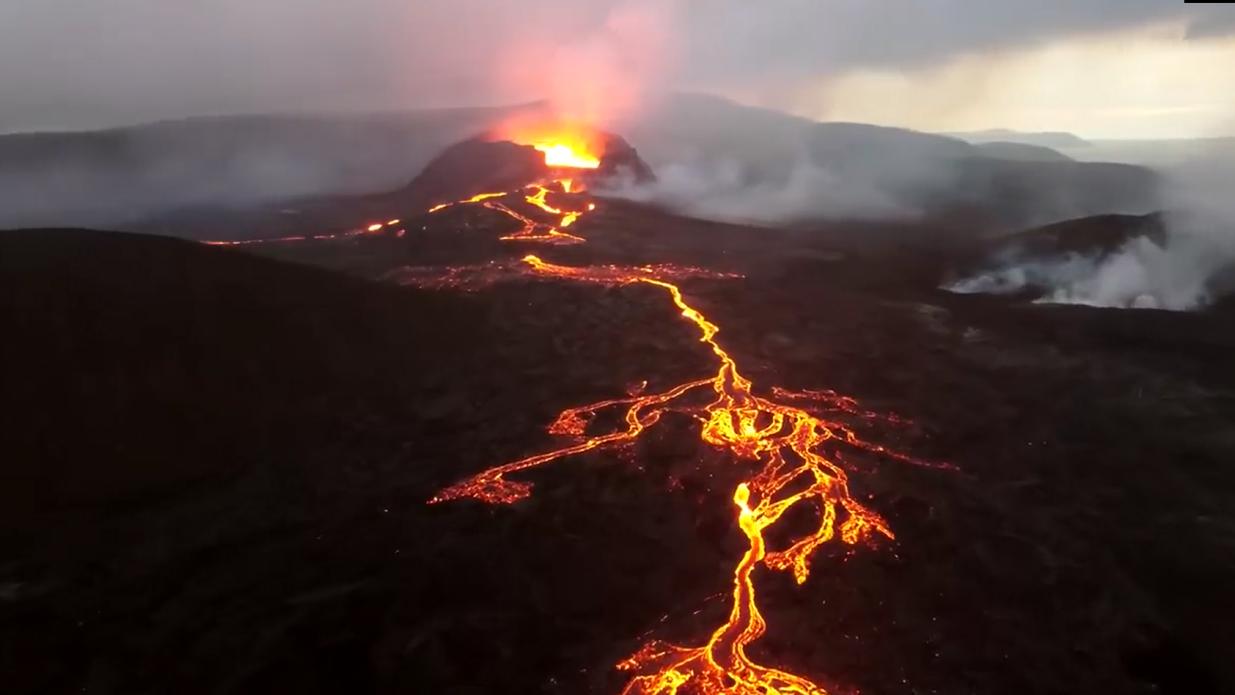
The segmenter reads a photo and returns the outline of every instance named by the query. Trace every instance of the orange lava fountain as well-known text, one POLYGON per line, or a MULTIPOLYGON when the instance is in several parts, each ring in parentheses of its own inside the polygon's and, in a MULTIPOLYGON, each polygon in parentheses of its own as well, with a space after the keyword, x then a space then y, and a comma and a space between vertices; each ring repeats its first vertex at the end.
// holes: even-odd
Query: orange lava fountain
MULTIPOLYGON (((617 667, 633 674, 623 695, 672 695, 680 692, 707 695, 827 695, 823 688, 802 677, 752 662, 745 649, 766 632, 766 625, 758 607, 753 576, 758 566, 791 572, 799 584, 809 577, 811 555, 819 546, 839 536, 840 541, 851 546, 872 536, 894 537, 885 520, 852 497, 845 472, 822 451, 825 444, 837 444, 916 463, 922 463, 866 441, 842 422, 827 417, 835 412, 871 420, 880 416, 861 410, 854 400, 828 391, 791 391, 773 388, 775 400, 754 394, 752 383, 741 375, 733 357, 714 339, 720 329, 685 299, 681 289, 666 276, 706 277, 707 271, 684 272, 673 267, 561 266, 530 255, 523 259, 523 274, 613 286, 641 283, 661 288, 719 361, 714 376, 680 384, 660 393, 617 398, 563 411, 547 430, 571 441, 566 446, 490 469, 440 491, 429 503, 471 498, 494 504, 510 504, 531 495, 532 485, 509 475, 587 451, 631 443, 669 411, 691 414, 701 423, 701 440, 755 464, 751 475, 736 486, 732 497, 739 526, 749 545, 734 571, 733 602, 729 615, 702 646, 689 648, 652 641, 617 667), (780 550, 768 550, 763 533, 790 509, 802 502, 814 502, 819 512, 819 527, 780 550), (624 407, 625 428, 589 436, 587 428, 601 410, 624 407), (703 406, 688 404, 686 394, 710 388, 713 398, 703 406), (793 403, 815 404, 810 410, 793 403)), ((463 285, 457 273, 448 284, 463 285)))
POLYGON ((585 151, 577 150, 569 145, 557 143, 559 144, 539 144, 533 146, 545 155, 545 161, 548 166, 558 168, 570 168, 597 169, 600 165, 599 158, 585 151))
POLYGON ((583 124, 563 122, 512 122, 500 127, 493 133, 495 137, 523 145, 533 147, 544 155, 545 163, 551 168, 564 169, 599 169, 605 148, 604 140, 594 129, 583 124))

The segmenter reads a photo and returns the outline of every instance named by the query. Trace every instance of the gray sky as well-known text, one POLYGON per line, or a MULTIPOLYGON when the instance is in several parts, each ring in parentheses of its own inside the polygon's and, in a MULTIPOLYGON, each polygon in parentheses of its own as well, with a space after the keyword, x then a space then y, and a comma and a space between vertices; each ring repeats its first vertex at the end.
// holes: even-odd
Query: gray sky
POLYGON ((939 130, 1006 125, 1023 129, 1072 129, 1091 136, 1235 135, 1235 69, 1235 45, 1235 7, 1185 5, 1179 0, 887 0, 366 0, 0 0, 0 131, 92 127, 198 114, 376 109, 506 102, 549 96, 584 116, 605 117, 638 108, 657 93, 678 88, 702 89, 815 117, 860 120, 939 130))

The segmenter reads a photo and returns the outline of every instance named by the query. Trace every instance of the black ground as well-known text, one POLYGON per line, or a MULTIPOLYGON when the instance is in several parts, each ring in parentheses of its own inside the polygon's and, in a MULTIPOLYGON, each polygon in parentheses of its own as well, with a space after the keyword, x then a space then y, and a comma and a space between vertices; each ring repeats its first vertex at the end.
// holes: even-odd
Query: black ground
MULTIPOLYGON (((466 295, 395 288, 359 280, 397 264, 472 261, 497 249, 488 213, 461 210, 440 218, 409 218, 407 237, 267 248, 298 265, 158 238, 63 230, 0 233, 0 376, 5 446, 0 493, 0 676, 7 692, 178 693, 616 693, 625 681, 612 666, 650 636, 697 644, 723 613, 732 564, 744 547, 727 499, 740 466, 699 443, 695 423, 669 420, 631 451, 583 456, 534 474, 536 494, 513 507, 423 504, 442 484, 545 447, 544 427, 560 409, 618 395, 633 381, 663 386, 711 373, 710 357, 655 289, 517 282, 466 295)), ((942 228, 842 225, 820 230, 772 231, 700 223, 607 202, 580 228, 590 244, 538 253, 562 263, 674 261, 744 272, 744 280, 687 282, 683 289, 721 328, 720 339, 759 387, 834 388, 917 424, 872 434, 922 457, 954 462, 953 472, 850 456, 855 488, 897 531, 897 541, 851 553, 825 547, 804 587, 763 571, 758 579, 770 630, 756 656, 846 693, 1220 693, 1235 690, 1235 471, 1234 324, 1228 307, 1192 314, 1036 306, 934 290, 964 237, 942 228)))

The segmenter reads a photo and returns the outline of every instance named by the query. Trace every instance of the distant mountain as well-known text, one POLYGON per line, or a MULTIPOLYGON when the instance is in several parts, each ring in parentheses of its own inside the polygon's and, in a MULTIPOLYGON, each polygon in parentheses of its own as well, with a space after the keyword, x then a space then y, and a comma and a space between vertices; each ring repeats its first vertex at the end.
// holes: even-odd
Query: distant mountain
MULTIPOLYGON (((678 95, 628 129, 626 135, 656 170, 672 166, 681 168, 681 186, 689 192, 712 185, 720 190, 711 204, 721 218, 739 217, 749 210, 733 203, 751 189, 768 194, 756 198, 773 212, 796 206, 796 214, 785 214, 780 220, 908 215, 960 215, 984 225, 1007 230, 1094 214, 1151 212, 1159 207, 1158 176, 1140 167, 1080 163, 1041 145, 1005 142, 990 146, 974 145, 957 138, 902 129, 850 123, 823 123, 705 95, 678 95)), ((755 209, 751 219, 758 222, 764 209, 755 209)), ((692 212, 707 215, 710 208, 704 206, 692 212)))
MULTIPOLYGON (((489 128, 517 111, 538 106, 330 116, 254 116, 194 119, 88 133, 53 133, 0 136, 0 226, 109 226, 207 238, 233 238, 275 230, 317 231, 355 222, 375 207, 372 195, 395 192, 401 195, 429 161, 447 147, 489 128), (339 213, 322 218, 321 210, 339 213)), ((1000 143, 977 146, 953 137, 857 123, 826 123, 704 95, 675 94, 633 122, 609 126, 627 139, 654 170, 665 168, 668 205, 686 214, 778 224, 816 220, 943 215, 971 219, 976 229, 1009 229, 1091 214, 1149 212, 1157 208, 1157 179, 1146 170, 1077 163, 1040 145, 1008 141, 1007 132, 998 131, 1000 143)))
POLYGON ((1077 148, 1088 147, 1091 143, 1071 133, 1054 131, 1046 132, 1024 132, 1005 129, 987 129, 989 130, 945 133, 945 135, 976 144, 995 142, 1017 143, 1052 148, 1077 148))
POLYGON ((91 132, 0 135, 0 228, 56 225, 117 227, 172 210, 202 206, 242 208, 301 197, 368 193, 392 189, 409 181, 440 149, 500 121, 507 109, 446 109, 398 113, 325 116, 244 116, 188 119, 91 132))
POLYGON ((1212 137, 1206 138, 1163 139, 1157 140, 1137 139, 1111 140, 1093 140, 1092 146, 1072 153, 1077 158, 1092 161, 1124 162, 1164 169, 1208 167, 1219 164, 1229 170, 1230 162, 1235 161, 1235 137, 1212 137))
POLYGON ((985 156, 998 159, 1033 162, 1049 162, 1074 161, 1072 158, 1048 147, 1014 142, 995 141, 976 144, 977 149, 985 156))

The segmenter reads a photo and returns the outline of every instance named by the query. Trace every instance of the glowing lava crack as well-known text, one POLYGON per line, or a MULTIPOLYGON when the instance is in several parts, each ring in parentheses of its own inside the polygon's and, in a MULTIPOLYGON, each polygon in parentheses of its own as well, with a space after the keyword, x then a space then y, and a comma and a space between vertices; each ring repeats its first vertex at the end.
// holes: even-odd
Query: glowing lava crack
MULTIPOLYGON (((550 264, 535 256, 526 256, 518 271, 525 275, 615 286, 642 283, 663 289, 686 320, 692 323, 720 363, 714 376, 684 383, 659 393, 614 399, 566 410, 549 426, 549 433, 570 439, 567 446, 492 468, 441 491, 431 504, 470 497, 489 503, 511 504, 531 494, 532 484, 508 476, 567 456, 632 442, 668 412, 684 412, 699 419, 702 440, 753 464, 752 474, 737 486, 732 496, 739 526, 749 545, 734 571, 733 603, 727 620, 700 647, 688 648, 653 641, 617 666, 633 675, 624 695, 688 693, 750 695, 825 694, 824 689, 804 678, 752 662, 745 649, 764 634, 766 625, 758 607, 753 575, 758 566, 792 572, 798 584, 807 579, 814 550, 836 537, 849 546, 873 535, 894 536, 883 518, 856 501, 849 491, 846 473, 821 450, 826 443, 851 447, 916 463, 922 463, 864 440, 842 422, 827 419, 829 415, 901 421, 861 410, 853 400, 830 391, 791 391, 773 388, 775 400, 754 394, 751 382, 742 376, 733 357, 714 339, 720 329, 687 301, 671 277, 724 277, 707 271, 669 266, 627 268, 619 266, 572 267, 550 264), (763 533, 795 505, 813 502, 819 512, 819 526, 778 551, 767 549, 763 533), (598 435, 587 435, 587 428, 599 412, 612 408, 624 408, 625 428, 598 435), (686 395, 710 389, 712 396, 705 405, 690 405, 686 395)), ((468 286, 466 270, 458 267, 443 285, 468 286)), ((492 274, 499 266, 487 266, 489 282, 508 278, 513 268, 492 274)))

